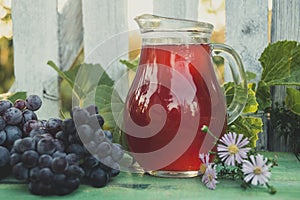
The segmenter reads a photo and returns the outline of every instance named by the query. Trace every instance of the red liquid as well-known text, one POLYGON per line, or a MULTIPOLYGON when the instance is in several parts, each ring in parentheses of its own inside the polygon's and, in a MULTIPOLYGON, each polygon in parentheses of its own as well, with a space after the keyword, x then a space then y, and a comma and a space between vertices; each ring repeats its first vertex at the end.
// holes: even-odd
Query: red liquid
POLYGON ((141 53, 140 62, 137 72, 126 101, 126 107, 124 115, 124 125, 129 147, 132 152, 140 154, 136 158, 140 165, 147 170, 182 171, 192 171, 199 170, 200 165, 199 152, 201 148, 203 153, 209 152, 213 147, 214 140, 212 137, 203 142, 207 133, 200 132, 203 125, 211 125, 210 130, 218 130, 217 137, 225 131, 226 123, 226 109, 223 94, 220 88, 211 63, 210 52, 210 46, 206 44, 191 44, 189 45, 154 45, 144 46, 141 53), (150 109, 155 105, 160 105, 162 109, 153 109, 151 114, 150 109), (146 153, 160 151, 153 156, 146 153), (133 128, 133 123, 141 127, 139 128, 133 128), (167 149, 166 145, 170 145, 167 149))

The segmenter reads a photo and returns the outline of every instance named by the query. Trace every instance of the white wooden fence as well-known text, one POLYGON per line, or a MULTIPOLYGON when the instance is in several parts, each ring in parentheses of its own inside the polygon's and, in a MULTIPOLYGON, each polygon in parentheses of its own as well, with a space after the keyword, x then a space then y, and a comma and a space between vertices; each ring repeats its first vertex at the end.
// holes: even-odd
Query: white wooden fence
MULTIPOLYGON (((128 31, 127 10, 128 0, 12 0, 12 7, 14 58, 15 75, 16 81, 12 90, 17 91, 25 91, 43 96, 44 108, 38 113, 43 119, 59 115, 59 84, 58 77, 55 71, 46 66, 47 60, 53 60, 62 69, 68 69, 77 57, 78 53, 83 47, 85 54, 85 61, 89 63, 105 62, 105 58, 98 56, 86 56, 95 49, 97 45, 114 35, 128 31)), ((261 66, 257 60, 261 53, 268 43, 268 0, 226 0, 226 43, 232 46, 242 57, 246 70, 260 74, 261 66)), ((285 39, 300 40, 300 5, 298 0, 273 0, 271 42, 285 39)), ((199 0, 153 0, 153 14, 197 20, 199 15, 198 10, 199 0)), ((111 57, 118 56, 128 48, 128 38, 126 34, 107 49, 111 57)), ((270 138, 269 150, 276 150, 277 140, 270 138)), ((275 96, 281 93, 282 88, 276 89, 275 96)), ((117 70, 125 70, 120 65, 117 70)), ((267 138, 262 138, 265 143, 267 138)))

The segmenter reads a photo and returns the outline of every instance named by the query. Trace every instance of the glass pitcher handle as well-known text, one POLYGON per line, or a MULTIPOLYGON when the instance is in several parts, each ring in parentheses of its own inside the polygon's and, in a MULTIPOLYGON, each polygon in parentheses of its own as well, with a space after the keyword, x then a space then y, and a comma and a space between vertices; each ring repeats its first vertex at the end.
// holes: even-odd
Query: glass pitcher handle
POLYGON ((231 47, 225 44, 213 43, 211 46, 212 52, 212 56, 220 56, 227 60, 232 74, 233 80, 235 84, 234 91, 234 95, 231 103, 228 107, 227 109, 228 117, 228 124, 232 123, 242 112, 245 106, 247 99, 247 89, 246 74, 240 57, 235 50, 231 47))

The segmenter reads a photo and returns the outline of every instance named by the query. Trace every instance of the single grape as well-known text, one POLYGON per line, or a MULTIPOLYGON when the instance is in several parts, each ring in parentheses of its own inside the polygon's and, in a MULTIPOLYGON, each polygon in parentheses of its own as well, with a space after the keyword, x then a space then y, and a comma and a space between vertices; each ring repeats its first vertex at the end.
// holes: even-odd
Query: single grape
POLYGON ((102 169, 99 167, 96 168, 91 171, 89 178, 88 176, 88 183, 92 185, 93 187, 97 187, 97 188, 105 186, 108 182, 109 181, 109 177, 107 173, 102 169))
POLYGON ((78 157, 75 153, 71 153, 67 155, 66 158, 70 166, 71 165, 79 165, 79 161, 78 157))
POLYGON ((3 130, 5 128, 6 124, 6 123, 2 116, 0 116, 0 130, 3 130))
POLYGON ((74 119, 69 118, 64 120, 63 119, 62 126, 62 131, 66 134, 71 134, 69 135, 76 134, 76 129, 75 124, 73 120, 74 119))
POLYGON ((60 140, 64 142, 65 143, 67 143, 68 139, 68 135, 63 131, 59 131, 55 134, 55 138, 60 140))
POLYGON ((27 168, 31 168, 35 167, 38 163, 39 158, 39 154, 36 151, 32 150, 27 150, 29 151, 25 151, 22 155, 22 160, 23 166, 27 168))
POLYGON ((10 154, 8 150, 7 149, 7 148, 0 146, 0 167, 2 167, 8 164, 10 160, 10 154))
POLYGON ((84 165, 85 167, 92 168, 93 168, 99 165, 99 160, 93 156, 89 156, 85 158, 83 166, 84 165))
POLYGON ((111 167, 110 171, 109 169, 108 172, 110 177, 114 177, 118 175, 120 172, 120 165, 118 163, 114 163, 111 167))
POLYGON ((21 138, 22 136, 22 132, 17 126, 13 126, 10 125, 6 126, 4 130, 5 130, 7 137, 6 141, 7 145, 13 145, 14 141, 21 138))
POLYGON ((17 108, 22 111, 23 110, 26 108, 26 101, 21 99, 17 99, 14 103, 14 107, 17 108))
POLYGON ((83 169, 80 166, 76 165, 69 165, 65 172, 65 173, 68 178, 72 177, 70 178, 75 178, 79 177, 80 178, 84 177, 85 173, 83 169))
POLYGON ((34 136, 38 135, 41 136, 45 134, 46 134, 46 133, 45 129, 39 128, 37 129, 32 129, 29 134, 29 137, 34 138, 34 136))
POLYGON ((71 134, 73 135, 68 135, 68 143, 72 144, 76 144, 74 143, 79 144, 81 145, 82 143, 80 139, 79 135, 75 134, 71 134))
POLYGON ((4 130, 0 130, 0 145, 3 145, 5 143, 7 136, 6 132, 4 130))
POLYGON ((53 158, 60 157, 66 157, 67 155, 65 152, 57 151, 53 153, 52 156, 53 158))
POLYGON ((11 101, 7 100, 0 100, 0 115, 3 115, 5 111, 13 106, 13 103, 11 101))
POLYGON ((52 139, 48 138, 42 138, 37 144, 37 149, 38 153, 43 154, 49 154, 49 155, 53 154, 56 150, 56 146, 53 141, 52 139))
POLYGON ((59 151, 63 152, 65 149, 64 143, 60 140, 56 139, 53 139, 53 141, 57 150, 58 151, 59 151))
POLYGON ((17 164, 13 166, 12 171, 12 173, 16 179, 21 180, 27 180, 27 179, 29 175, 29 170, 25 167, 23 166, 22 162, 21 162, 17 163, 17 164))
POLYGON ((33 182, 35 182, 39 180, 40 170, 40 168, 39 167, 35 167, 31 169, 30 168, 29 175, 29 180, 33 182))
POLYGON ((46 184, 50 184, 52 181, 54 177, 54 175, 50 168, 42 168, 41 170, 40 168, 39 175, 39 179, 42 183, 46 184))
POLYGON ((18 109, 14 107, 10 107, 12 108, 8 108, 5 112, 3 116, 3 118, 6 122, 7 124, 14 125, 20 124, 22 121, 23 120, 22 111, 21 111, 18 109))
POLYGON ((21 139, 19 144, 17 144, 18 146, 18 152, 21 152, 22 153, 28 150, 35 150, 36 146, 36 143, 34 139, 29 137, 28 137, 21 139))
POLYGON ((122 148, 118 144, 114 143, 112 143, 111 148, 112 146, 111 156, 115 162, 116 162, 122 159, 124 155, 124 152, 122 148))
POLYGON ((71 144, 71 146, 70 144, 66 150, 67 153, 75 153, 79 158, 80 159, 84 157, 85 153, 85 151, 82 145, 78 144, 71 144))
POLYGON ((56 173, 62 173, 67 169, 68 165, 67 159, 64 157, 56 157, 52 160, 51 169, 56 173))
POLYGON ((66 188, 67 188, 72 191, 78 188, 80 184, 80 182, 79 178, 75 178, 71 177, 71 178, 68 177, 66 181, 66 188))
POLYGON ((42 103, 42 101, 39 96, 35 95, 30 95, 26 98, 25 102, 26 100, 26 105, 27 109, 32 110, 30 111, 35 111, 39 109, 41 107, 42 103))
POLYGON ((56 133, 62 129, 62 120, 57 118, 50 118, 47 122, 46 127, 47 131, 54 136, 56 133))
POLYGON ((23 118, 23 123, 24 123, 30 120, 36 120, 38 119, 36 114, 32 111, 27 109, 26 109, 22 112, 23 118))
POLYGON ((66 177, 66 175, 61 173, 62 174, 54 174, 53 181, 53 185, 62 188, 60 187, 65 187, 66 177))
POLYGON ((103 158, 111 154, 112 149, 110 144, 107 142, 103 142, 101 143, 97 146, 96 153, 99 158, 103 158))
POLYGON ((88 125, 87 124, 84 124, 80 125, 77 129, 78 135, 79 133, 80 138, 83 143, 87 143, 91 141, 93 139, 94 135, 93 129, 88 125))
POLYGON ((113 136, 111 132, 111 131, 108 130, 104 130, 104 132, 107 138, 112 142, 113 138, 113 136))
POLYGON ((52 156, 51 156, 47 154, 44 154, 40 156, 38 162, 39 167, 42 168, 50 168, 52 163, 52 156))
POLYGON ((14 153, 10 155, 10 165, 13 166, 20 162, 21 162, 21 155, 18 153, 14 153))

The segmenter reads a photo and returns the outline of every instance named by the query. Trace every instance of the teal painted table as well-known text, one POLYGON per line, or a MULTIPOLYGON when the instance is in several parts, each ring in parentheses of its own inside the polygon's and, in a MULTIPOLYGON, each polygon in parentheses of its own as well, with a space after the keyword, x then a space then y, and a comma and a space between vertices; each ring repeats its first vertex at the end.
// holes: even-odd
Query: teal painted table
MULTIPOLYGON (((240 187, 240 181, 226 180, 220 179, 216 190, 208 190, 201 182, 201 178, 199 177, 186 179, 176 179, 152 177, 147 175, 124 173, 122 173, 111 181, 105 188, 94 188, 84 185, 80 186, 80 188, 71 194, 63 197, 54 196, 48 197, 42 197, 31 195, 27 189, 26 184, 19 184, 8 178, 0 181, 0 200, 7 200, 11 199, 18 200, 51 199, 93 200, 94 199, 100 200, 123 199, 131 200, 136 199, 144 200, 163 199, 168 199, 172 200, 179 199, 205 199, 209 200, 214 199, 218 199, 222 200, 227 199, 233 200, 237 199, 241 199, 245 200, 250 199, 266 200, 271 199, 282 199, 286 200, 293 199, 300 199, 300 163, 293 154, 285 153, 278 153, 278 166, 272 169, 272 176, 270 182, 270 184, 276 187, 277 191, 276 195, 270 195, 265 187, 254 187, 250 189, 244 190, 240 187)), ((272 156, 276 153, 264 153, 272 156)))

